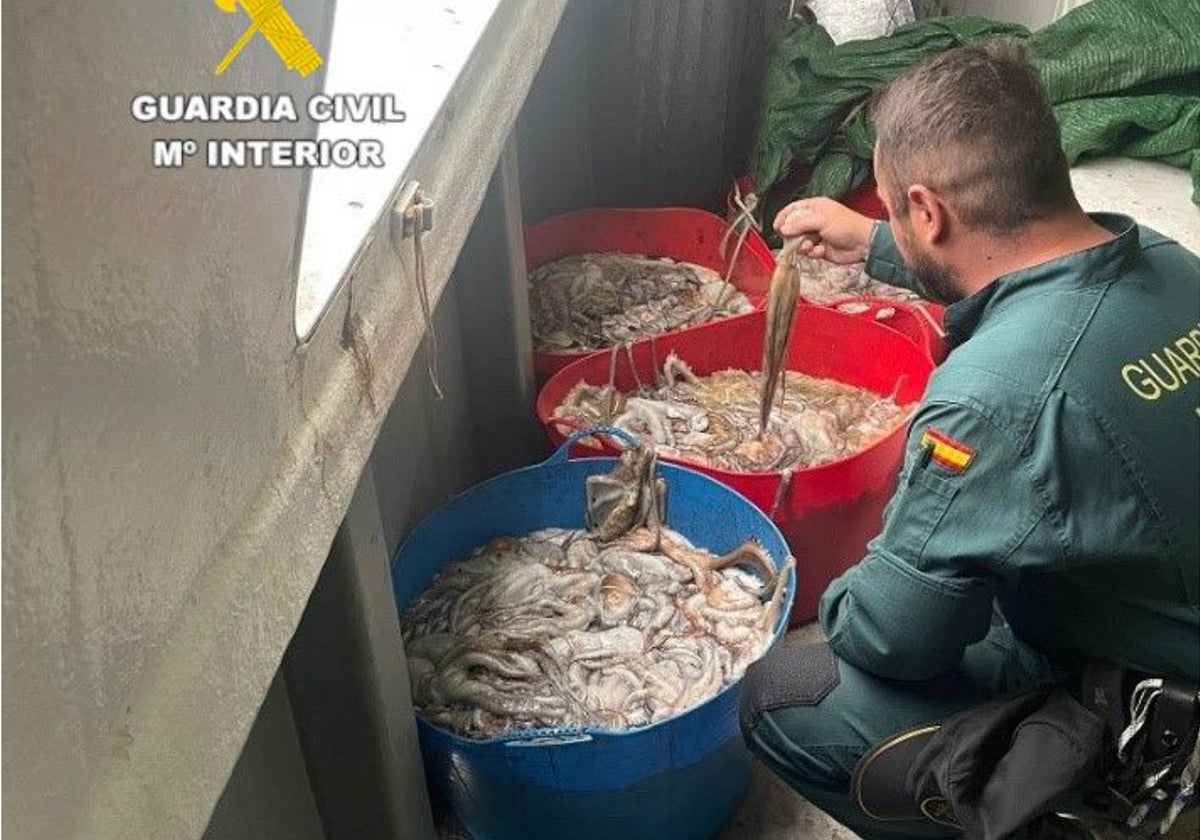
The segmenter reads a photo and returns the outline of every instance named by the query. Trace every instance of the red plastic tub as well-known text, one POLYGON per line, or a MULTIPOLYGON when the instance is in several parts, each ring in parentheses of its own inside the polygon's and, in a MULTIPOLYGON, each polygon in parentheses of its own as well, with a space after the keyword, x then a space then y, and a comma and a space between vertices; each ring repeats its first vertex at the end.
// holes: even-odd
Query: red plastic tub
MULTIPOLYGON (((576 211, 548 218, 528 229, 525 236, 527 270, 531 271, 542 264, 573 254, 592 252, 619 252, 663 256, 704 266, 724 275, 728 266, 719 249, 729 225, 717 215, 693 208, 656 208, 642 209, 596 208, 576 211)), ((751 229, 739 253, 729 281, 747 296, 755 306, 761 305, 769 285, 775 262, 771 251, 759 234, 751 229)), ((534 366, 538 384, 543 383, 559 369, 597 350, 535 351, 534 366)), ((727 246, 729 255, 737 242, 732 235, 727 246)))
MULTIPOLYGON (((883 508, 890 497, 903 456, 905 431, 903 426, 865 450, 846 458, 794 473, 785 484, 782 473, 739 473, 688 464, 735 489, 772 517, 788 541, 798 563, 799 588, 792 616, 793 624, 815 617, 819 597, 831 580, 863 557, 867 542, 879 532, 883 508)), ((920 400, 934 366, 929 356, 911 340, 876 321, 871 313, 856 316, 801 302, 789 352, 787 368, 813 376, 831 378, 909 403, 920 400)), ((729 368, 759 370, 765 315, 761 311, 632 344, 632 365, 624 352, 618 354, 615 385, 625 391, 635 387, 635 372, 642 382, 653 381, 655 370, 672 350, 701 375, 729 368)), ((541 390, 536 407, 552 443, 559 444, 572 429, 551 417, 575 383, 605 384, 609 379, 610 353, 601 353, 582 359, 556 373, 541 390)), ((603 449, 580 449, 577 454, 613 453, 606 441, 603 449)))

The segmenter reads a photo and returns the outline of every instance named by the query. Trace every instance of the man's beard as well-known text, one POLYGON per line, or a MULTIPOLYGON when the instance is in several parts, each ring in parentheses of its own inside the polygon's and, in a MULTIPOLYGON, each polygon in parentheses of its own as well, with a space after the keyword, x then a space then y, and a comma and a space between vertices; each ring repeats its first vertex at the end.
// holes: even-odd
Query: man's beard
POLYGON ((956 277, 948 267, 929 256, 916 242, 907 223, 902 221, 899 226, 902 234, 904 254, 908 269, 918 280, 926 296, 934 302, 944 305, 950 305, 964 298, 956 277))

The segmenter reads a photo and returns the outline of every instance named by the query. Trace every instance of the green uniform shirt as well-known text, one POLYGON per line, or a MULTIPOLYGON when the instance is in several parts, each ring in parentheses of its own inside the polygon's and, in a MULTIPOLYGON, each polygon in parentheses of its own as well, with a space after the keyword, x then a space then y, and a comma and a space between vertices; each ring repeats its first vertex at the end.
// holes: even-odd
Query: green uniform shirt
MULTIPOLYGON (((945 318, 953 351, 935 373, 909 429, 905 462, 880 535, 869 545, 868 556, 830 585, 821 602, 820 619, 835 652, 850 663, 881 676, 917 680, 943 673, 959 663, 965 647, 986 637, 995 604, 1019 637, 1066 668, 1091 658, 1200 681, 1200 259, 1172 241, 1121 216, 1096 214, 1093 219, 1117 235, 1107 243, 1000 278, 980 292, 948 308, 945 318)), ((920 288, 904 268, 887 224, 875 226, 866 269, 877 279, 920 288)))

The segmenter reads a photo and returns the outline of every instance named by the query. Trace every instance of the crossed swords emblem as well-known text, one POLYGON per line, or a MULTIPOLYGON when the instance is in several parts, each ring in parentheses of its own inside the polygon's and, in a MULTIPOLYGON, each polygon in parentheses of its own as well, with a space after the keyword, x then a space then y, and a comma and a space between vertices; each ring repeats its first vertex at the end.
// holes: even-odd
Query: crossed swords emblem
MULTIPOLYGON (((215 70, 216 75, 222 74, 256 33, 261 32, 286 66, 305 77, 322 64, 322 59, 312 44, 283 7, 281 0, 240 0, 241 6, 251 20, 250 25, 230 49, 215 70)), ((224 12, 235 13, 239 4, 239 0, 213 0, 215 5, 224 12)))

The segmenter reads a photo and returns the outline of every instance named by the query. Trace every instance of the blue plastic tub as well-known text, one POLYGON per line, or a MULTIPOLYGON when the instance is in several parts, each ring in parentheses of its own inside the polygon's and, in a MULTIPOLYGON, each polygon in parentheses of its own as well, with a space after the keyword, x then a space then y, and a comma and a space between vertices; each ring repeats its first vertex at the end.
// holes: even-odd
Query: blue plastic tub
MULTIPOLYGON (((735 683, 693 710, 642 729, 616 731, 593 728, 551 731, 541 730, 483 740, 467 739, 417 718, 428 780, 442 792, 476 840, 701 840, 711 837, 731 816, 748 782, 751 758, 740 737, 737 715, 739 685, 735 683)), ((448 502, 418 525, 398 551, 391 568, 397 607, 405 610, 447 563, 468 556, 472 549, 498 536, 520 536, 543 527, 583 527, 585 477, 613 469, 614 458, 566 459, 570 441, 544 463, 503 474, 474 487, 448 502)), ((765 515, 738 493, 699 473, 678 466, 662 464, 658 473, 668 481, 668 525, 700 546, 721 554, 733 549, 748 536, 756 537, 779 567, 788 552, 784 538, 765 515)), ((784 633, 796 588, 791 576, 772 642, 784 633)))

